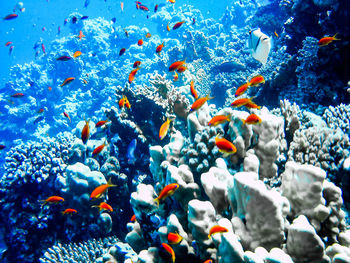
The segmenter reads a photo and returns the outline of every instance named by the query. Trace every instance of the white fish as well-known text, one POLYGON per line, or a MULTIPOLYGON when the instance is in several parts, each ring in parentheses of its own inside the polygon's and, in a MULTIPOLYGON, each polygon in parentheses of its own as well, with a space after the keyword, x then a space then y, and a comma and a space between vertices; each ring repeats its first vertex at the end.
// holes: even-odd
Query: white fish
POLYGON ((252 30, 249 33, 248 48, 249 48, 254 59, 255 59, 264 64, 267 62, 267 58, 269 54, 271 47, 271 39, 265 34, 261 32, 260 28, 252 30))

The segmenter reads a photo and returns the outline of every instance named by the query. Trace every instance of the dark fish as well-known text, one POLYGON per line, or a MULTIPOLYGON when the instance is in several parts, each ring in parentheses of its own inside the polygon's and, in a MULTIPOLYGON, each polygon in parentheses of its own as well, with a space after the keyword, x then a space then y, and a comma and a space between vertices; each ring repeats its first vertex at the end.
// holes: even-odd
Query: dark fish
POLYGON ((0 146, 0 150, 4 150, 2 149, 6 148, 6 146, 1 144, 0 146))
POLYGON ((116 18, 115 17, 110 20, 114 23, 116 23, 116 18))
POLYGON ((33 49, 35 49, 39 48, 42 42, 41 38, 40 40, 37 41, 34 45, 33 49))
POLYGON ((58 33, 56 34, 60 34, 61 29, 59 25, 58 27, 58 33))
POLYGON ((66 25, 68 21, 66 18, 64 21, 64 25, 66 25))
POLYGON ((33 123, 36 124, 43 120, 44 120, 44 116, 40 116, 36 118, 33 123))
POLYGON ((18 98, 22 97, 25 95, 22 93, 16 93, 14 94, 13 94, 9 97, 18 98))
POLYGON ((180 28, 185 21, 180 21, 182 22, 178 22, 173 26, 173 30, 180 28))
POLYGON ((127 156, 128 164, 133 164, 135 163, 137 159, 135 155, 135 151, 137 146, 137 140, 135 139, 133 139, 128 146, 127 151, 127 156))
POLYGON ((85 8, 87 8, 90 3, 90 0, 85 0, 84 5, 85 8))
POLYGON ((158 9, 158 5, 159 4, 155 5, 154 12, 156 13, 158 9))
POLYGON ((196 19, 194 17, 192 20, 192 25, 194 25, 196 21, 196 19))
POLYGON ((34 83, 36 82, 32 81, 27 82, 29 83, 30 87, 32 87, 36 84, 34 83))
POLYGON ((77 20, 77 17, 73 16, 72 21, 73 24, 76 24, 77 20))
POLYGON ((6 16, 2 19, 7 20, 11 20, 16 18, 19 16, 16 14, 10 14, 6 16))
POLYGON ((9 51, 9 55, 11 55, 13 50, 14 46, 10 46, 9 51))
POLYGON ((57 58, 56 59, 56 60, 61 61, 67 61, 71 59, 71 57, 67 56, 61 56, 57 58))
POLYGON ((144 11, 149 11, 149 8, 144 5, 139 5, 139 9, 143 10, 144 11))
POLYGON ((125 53, 126 49, 125 48, 121 48, 123 49, 120 49, 119 56, 123 55, 125 53))
POLYGON ((82 20, 84 20, 88 18, 88 16, 83 16, 79 19, 82 20))
POLYGON ((41 45, 43 53, 46 54, 46 50, 44 44, 42 43, 41 45))

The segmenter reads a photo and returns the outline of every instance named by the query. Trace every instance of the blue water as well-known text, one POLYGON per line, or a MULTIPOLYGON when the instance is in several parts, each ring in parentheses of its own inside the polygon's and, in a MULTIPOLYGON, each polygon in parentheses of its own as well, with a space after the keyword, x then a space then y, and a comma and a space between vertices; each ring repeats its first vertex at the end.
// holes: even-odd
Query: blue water
MULTIPOLYGON (((173 5, 169 1, 147 0, 140 1, 151 11, 137 10, 138 1, 104 0, 23 0, 23 11, 16 9, 17 18, 0 22, 0 145, 5 148, 0 150, 0 214, 5 215, 0 221, 0 262, 37 262, 47 249, 58 243, 88 242, 94 238, 119 237, 123 243, 129 230, 127 223, 136 210, 130 203, 130 197, 139 184, 152 184, 158 194, 170 173, 165 166, 151 159, 150 146, 160 145, 167 161, 174 166, 187 165, 193 174, 195 183, 200 184, 200 176, 214 166, 216 157, 224 157, 228 171, 232 174, 243 170, 243 160, 248 149, 256 150, 260 137, 269 137, 273 124, 263 124, 268 128, 259 134, 254 128, 238 128, 243 115, 267 111, 284 119, 283 139, 279 133, 275 141, 283 140, 284 145, 276 150, 280 156, 271 157, 278 168, 277 177, 263 181, 271 187, 279 187, 286 162, 297 151, 296 156, 306 156, 301 163, 320 166, 327 171, 327 178, 343 190, 343 208, 349 209, 350 166, 343 165, 350 155, 350 94, 350 4, 346 1, 333 1, 239 0, 177 0, 173 5), (217 129, 207 127, 207 121, 221 110, 226 113, 237 97, 238 87, 249 82, 250 87, 242 95, 255 101, 233 109, 240 112, 229 125, 225 122, 217 129), (101 216, 91 205, 98 205, 90 195, 92 190, 109 181, 118 186, 108 188, 105 199, 115 210, 108 215, 101 216), (232 141, 242 135, 245 139, 238 143, 243 155, 232 159, 218 151, 215 139, 219 133, 232 141), (190 80, 195 80, 194 87, 200 99, 207 96, 210 100, 202 115, 196 115, 196 98, 190 89, 190 80), (65 196, 64 204, 41 206, 42 200, 55 195, 65 196), (286 99, 298 105, 284 116, 280 109, 280 101, 286 99), (186 61, 184 71, 170 72, 169 67, 174 61, 186 61), (172 148, 176 140, 175 131, 180 131, 185 141, 181 150, 172 148), (75 216, 62 215, 63 209, 69 207, 79 210, 75 216), (160 131, 167 119, 171 120, 167 135, 161 136, 160 131), (299 119, 294 124, 299 133, 293 133, 288 113, 299 119), (320 45, 321 38, 337 34, 336 38, 324 45, 320 45), (255 86, 251 82, 251 78, 261 75, 265 80, 255 86), (88 125, 91 133, 83 144, 83 131, 88 125), (292 135, 305 133, 305 144, 292 135), (62 56, 71 56, 69 61, 56 60, 62 56), (81 57, 72 58, 75 51, 82 51, 81 57), (142 61, 138 69, 132 68, 135 61, 142 61), (76 79, 64 86, 63 81, 72 77, 76 79), (186 21, 177 29, 171 29, 176 23, 186 21), (130 81, 131 70, 136 70, 135 79, 130 81), (189 116, 195 116, 202 123, 196 124, 189 116), (107 121, 103 126, 95 127, 98 121, 107 121), (316 148, 318 140, 324 140, 322 147, 316 148), (156 48, 165 43, 162 51, 157 53, 156 48), (77 37, 80 32, 85 35, 80 41, 77 37), (157 13, 153 12, 156 4, 160 4, 157 13), (77 24, 72 22, 73 15, 78 18, 77 24), (119 55, 122 48, 127 49, 123 55, 119 55), (321 134, 311 135, 316 130, 321 134), (13 44, 4 46, 9 40, 13 44), (147 31, 153 36, 147 38, 147 31), (143 45, 136 44, 142 39, 143 45), (292 144, 295 149, 288 151, 292 144)), ((187 226, 185 205, 169 197, 162 207, 162 213, 152 211, 138 214, 143 233, 142 240, 149 246, 161 247, 158 227, 164 226, 171 212, 177 213, 187 226)), ((10 15, 19 1, 1 1, 0 18, 10 15)), ((200 240, 190 240, 195 249, 194 262, 204 262, 200 240)), ((328 222, 317 232, 323 240, 333 241, 327 232, 328 222)), ((189 261, 186 254, 178 254, 176 263, 189 261)), ((209 200, 200 185, 198 199, 209 200)), ((226 209, 220 215, 229 219, 233 209, 226 209)), ((168 255, 161 250, 160 255, 165 262, 168 255)), ((269 143, 269 148, 277 147, 275 143, 269 143)), ((94 252, 101 257, 100 249, 94 252)))

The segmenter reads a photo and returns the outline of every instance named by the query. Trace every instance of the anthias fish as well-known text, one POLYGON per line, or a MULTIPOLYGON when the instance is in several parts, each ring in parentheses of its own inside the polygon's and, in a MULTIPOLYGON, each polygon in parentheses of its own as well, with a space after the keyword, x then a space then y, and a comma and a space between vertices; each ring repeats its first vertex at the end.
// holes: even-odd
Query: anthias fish
POLYGON ((113 212, 113 208, 108 204, 106 202, 102 202, 98 205, 91 206, 94 208, 95 206, 95 208, 99 208, 100 213, 102 211, 104 211, 113 212))
POLYGON ((108 119, 106 120, 99 121, 95 124, 95 128, 101 127, 106 124, 109 120, 108 119))
POLYGON ((157 55, 158 53, 159 55, 162 50, 164 46, 164 41, 163 43, 157 46, 156 51, 157 55))
POLYGON ((133 65, 133 68, 136 68, 141 65, 141 61, 135 61, 133 65))
POLYGON ((254 114, 250 114, 244 121, 243 119, 243 124, 260 124, 262 122, 261 118, 257 115, 253 113, 254 114))
POLYGON ((92 156, 95 157, 99 154, 100 154, 107 144, 106 142, 101 145, 95 148, 92 153, 92 156))
POLYGON ((237 150, 235 146, 232 142, 229 141, 224 138, 219 138, 218 136, 220 135, 217 135, 215 139, 215 143, 221 153, 223 153, 223 156, 224 158, 232 154, 236 153, 237 150))
POLYGON ((213 234, 219 233, 223 233, 228 232, 228 229, 219 225, 216 225, 212 227, 211 228, 209 232, 208 236, 209 240, 213 234))
POLYGON ((190 111, 195 111, 201 108, 208 100, 212 99, 214 98, 209 96, 211 95, 209 93, 206 97, 198 98, 192 105, 190 111))
POLYGON ((67 56, 63 55, 65 56, 61 56, 55 59, 58 61, 67 61, 71 59, 71 57, 69 56, 67 56))
POLYGON ((178 68, 186 63, 186 60, 182 60, 184 61, 177 61, 171 64, 169 68, 169 72, 171 72, 178 69, 178 68))
POLYGON ((195 99, 198 99, 198 94, 194 87, 194 82, 195 81, 191 80, 190 85, 190 91, 192 95, 195 99))
POLYGON ((173 27, 172 29, 175 30, 181 27, 185 22, 186 21, 180 21, 182 22, 177 22, 173 27))
POLYGON ((325 46, 329 44, 334 41, 338 41, 341 39, 336 38, 336 37, 338 33, 337 33, 333 36, 329 37, 325 37, 321 38, 318 42, 318 44, 320 47, 325 46))
POLYGON ((16 14, 10 14, 6 16, 2 19, 7 20, 11 20, 16 18, 19 16, 16 14))
POLYGON ((73 77, 69 77, 67 78, 66 78, 60 86, 62 87, 70 83, 74 80, 76 79, 73 77))
POLYGON ((65 209, 63 212, 62 210, 62 215, 72 215, 77 213, 77 210, 76 210, 72 208, 69 208, 65 209))
POLYGON ((214 116, 208 123, 208 126, 214 126, 225 123, 225 122, 229 122, 230 120, 230 116, 228 115, 218 115, 214 116))
POLYGON ((137 69, 133 69, 130 73, 128 79, 129 84, 131 84, 135 78, 135 76, 137 72, 140 68, 135 68, 137 69))
POLYGON ((119 52, 119 56, 121 56, 125 53, 126 49, 127 48, 121 48, 119 52))
POLYGON ((171 257, 172 263, 175 263, 175 253, 173 249, 168 244, 164 243, 161 244, 162 246, 165 250, 166 251, 171 255, 171 257))
POLYGON ((159 132, 159 139, 162 140, 164 139, 168 132, 170 125, 171 120, 168 117, 167 119, 161 126, 159 132))
POLYGON ((243 94, 247 91, 250 85, 250 83, 248 82, 244 84, 237 88, 235 95, 235 97, 241 96, 243 94))
POLYGON ((159 205, 159 202, 162 201, 169 196, 173 194, 179 188, 179 184, 175 183, 173 183, 168 185, 167 185, 163 188, 158 196, 154 201, 159 205))
POLYGON ((262 75, 258 75, 254 77, 249 81, 249 85, 252 86, 257 86, 262 83, 265 83, 265 80, 263 76, 262 75))
POLYGON ((111 179, 111 177, 107 183, 108 184, 103 184, 99 186, 94 189, 90 196, 90 200, 94 200, 99 198, 106 192, 108 188, 112 187, 116 187, 117 185, 112 184, 111 179))
POLYGON ((167 236, 168 243, 174 245, 172 244, 177 244, 181 242, 183 238, 177 233, 175 233, 169 232, 167 236))
POLYGON ((89 119, 87 122, 85 119, 85 124, 82 130, 81 134, 81 138, 83 143, 84 143, 85 145, 88 140, 90 136, 89 119))
POLYGON ((42 203, 43 201, 42 206, 42 207, 47 204, 56 204, 64 202, 64 198, 59 196, 52 196, 48 197, 48 198, 44 200, 40 200, 42 203))

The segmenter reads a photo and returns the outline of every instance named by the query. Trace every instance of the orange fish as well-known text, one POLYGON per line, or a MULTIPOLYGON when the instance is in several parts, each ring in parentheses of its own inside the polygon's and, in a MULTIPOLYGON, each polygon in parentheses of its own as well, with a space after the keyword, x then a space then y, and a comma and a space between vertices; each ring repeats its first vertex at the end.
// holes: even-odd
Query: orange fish
POLYGON ((260 75, 253 77, 249 82, 250 86, 256 86, 262 83, 265 83, 265 80, 263 76, 261 75, 260 75))
POLYGON ((159 136, 160 140, 163 140, 166 135, 167 135, 170 125, 171 120, 168 117, 166 121, 166 122, 163 123, 160 128, 159 132, 159 136))
POLYGON ((274 33, 277 38, 279 37, 279 36, 275 30, 274 33))
POLYGON ((185 23, 185 21, 180 21, 182 22, 177 22, 173 27, 172 29, 174 30, 177 29, 182 26, 183 23, 185 23))
POLYGON ((125 104, 125 105, 129 110, 131 107, 131 105, 129 101, 126 96, 124 96, 125 104))
POLYGON ((7 41, 5 45, 6 47, 12 44, 14 42, 9 41, 8 42, 7 41))
POLYGON ((166 29, 167 28, 168 33, 170 30, 169 24, 168 22, 166 29))
POLYGON ((126 102, 125 100, 125 96, 123 94, 123 97, 119 100, 118 104, 120 109, 124 107, 126 102))
POLYGON ((73 57, 75 58, 79 57, 82 53, 81 51, 76 51, 75 53, 74 51, 73 57))
POLYGON ((171 233, 168 233, 167 237, 168 243, 174 245, 172 244, 177 244, 181 242, 183 238, 178 233, 174 233, 170 232, 171 233))
POLYGON ((108 119, 106 120, 99 121, 95 124, 95 128, 96 128, 100 127, 106 124, 109 120, 108 119))
POLYGON ((174 81, 178 81, 178 77, 179 77, 176 71, 174 73, 174 77, 173 81, 176 82, 174 81))
POLYGON ((205 263, 214 263, 213 260, 209 259, 204 262, 205 263))
POLYGON ((341 40, 337 38, 336 37, 338 33, 337 33, 332 37, 324 37, 319 40, 318 44, 320 47, 325 46, 329 44, 333 41, 337 40, 341 40))
POLYGON ((41 205, 42 207, 46 204, 48 203, 53 204, 57 204, 63 202, 64 202, 64 198, 63 198, 59 196, 52 196, 48 197, 47 199, 43 200, 40 201, 44 203, 41 205))
POLYGON ((107 144, 105 141, 103 144, 97 147, 93 150, 92 155, 94 157, 98 155, 104 148, 107 144))
POLYGON ((209 93, 206 97, 198 98, 192 105, 190 111, 195 111, 201 108, 204 104, 205 103, 209 100, 214 98, 215 97, 210 97, 210 95, 209 93))
POLYGON ((182 61, 177 61, 171 64, 169 68, 169 72, 173 71, 177 69, 186 63, 186 59, 182 61))
POLYGON ((50 85, 48 88, 49 91, 52 91, 52 87, 50 85))
POLYGON ((239 98, 241 99, 237 99, 231 103, 231 106, 234 107, 239 107, 244 106, 248 103, 251 103, 252 102, 252 98, 239 98))
POLYGON ((102 202, 98 205, 91 206, 94 207, 100 208, 99 209, 100 212, 104 210, 106 211, 113 212, 113 208, 108 204, 106 202, 102 202))
POLYGON ((166 185, 161 191, 159 195, 154 201, 159 205, 159 202, 163 200, 167 197, 173 194, 179 188, 179 184, 175 183, 171 183, 173 184, 166 185))
POLYGON ((77 210, 70 208, 68 208, 61 212, 62 214, 63 215, 71 215, 71 216, 76 213, 77 213, 77 210))
POLYGON ((141 39, 139 39, 137 44, 139 45, 137 46, 142 46, 143 44, 143 40, 141 39))
POLYGON ((161 244, 164 249, 171 255, 172 263, 175 263, 175 253, 173 249, 167 244, 165 243, 163 243, 161 244))
POLYGON ((128 31, 125 29, 123 29, 125 33, 126 37, 129 37, 128 31))
POLYGON ((122 2, 120 2, 121 9, 122 13, 124 9, 124 3, 122 2))
POLYGON ((219 135, 217 135, 215 139, 215 143, 217 147, 218 147, 220 152, 224 154, 223 155, 224 158, 232 154, 236 153, 237 150, 234 144, 224 138, 218 138, 219 135))
POLYGON ((162 50, 164 46, 164 41, 163 43, 157 46, 156 51, 157 55, 158 53, 159 55, 162 50))
POLYGON ((69 119, 70 124, 71 123, 71 119, 69 115, 67 114, 69 113, 63 112, 64 116, 69 119))
POLYGON ((216 225, 212 227, 209 232, 208 236, 209 240, 213 234, 219 233, 223 233, 228 232, 228 229, 219 225, 216 225))
POLYGON ((253 102, 249 102, 243 106, 247 107, 245 108, 252 109, 259 109, 262 107, 260 106, 259 106, 253 102))
POLYGON ((130 218, 130 222, 135 222, 136 220, 136 215, 135 214, 130 218))
POLYGON ((87 80, 83 79, 82 80, 84 84, 88 84, 87 80))
POLYGON ((62 84, 60 86, 62 87, 70 83, 74 80, 76 79, 73 77, 68 77, 70 78, 66 78, 62 84))
POLYGON ((43 107, 42 109, 41 107, 38 111, 39 114, 43 113, 44 111, 43 107))
POLYGON ((227 115, 216 115, 218 116, 214 116, 208 123, 208 126, 215 126, 226 122, 227 121, 229 122, 230 121, 230 117, 229 115, 225 116, 227 115))
POLYGON ((198 96, 197 92, 194 87, 194 82, 195 81, 191 80, 190 85, 190 89, 192 96, 196 99, 198 99, 198 96))
POLYGON ((145 37, 147 38, 151 38, 152 35, 148 32, 145 37))
POLYGON ((140 68, 135 68, 137 69, 133 69, 130 73, 128 79, 129 84, 131 84, 133 81, 137 72, 140 68))
POLYGON ((24 96, 24 94, 22 93, 17 93, 13 94, 9 97, 16 98, 20 98, 24 96))
POLYGON ((242 96, 240 95, 244 94, 249 87, 250 85, 249 81, 248 83, 246 83, 242 85, 236 90, 235 97, 242 96))
POLYGON ((186 69, 187 71, 187 67, 183 66, 181 66, 177 68, 177 72, 179 73, 183 73, 186 69))
POLYGON ((133 68, 137 68, 139 65, 140 67, 141 61, 135 61, 133 65, 133 68))
POLYGON ((80 41, 84 36, 85 38, 85 36, 81 30, 79 31, 79 35, 76 37, 79 38, 80 41))
POLYGON ((118 185, 113 185, 111 182, 111 177, 108 182, 106 183, 108 184, 103 184, 99 186, 94 189, 90 196, 90 200, 94 200, 99 198, 106 192, 108 188, 112 187, 116 187, 118 185))
POLYGON ((243 119, 243 124, 260 124, 262 121, 260 117, 255 114, 250 114, 244 121, 243 119))
POLYGON ((177 0, 166 0, 169 2, 174 4, 176 1, 177 0))
POLYGON ((86 144, 87 140, 88 141, 90 134, 89 123, 90 122, 85 120, 86 124, 84 126, 82 130, 81 137, 83 143, 86 144))

